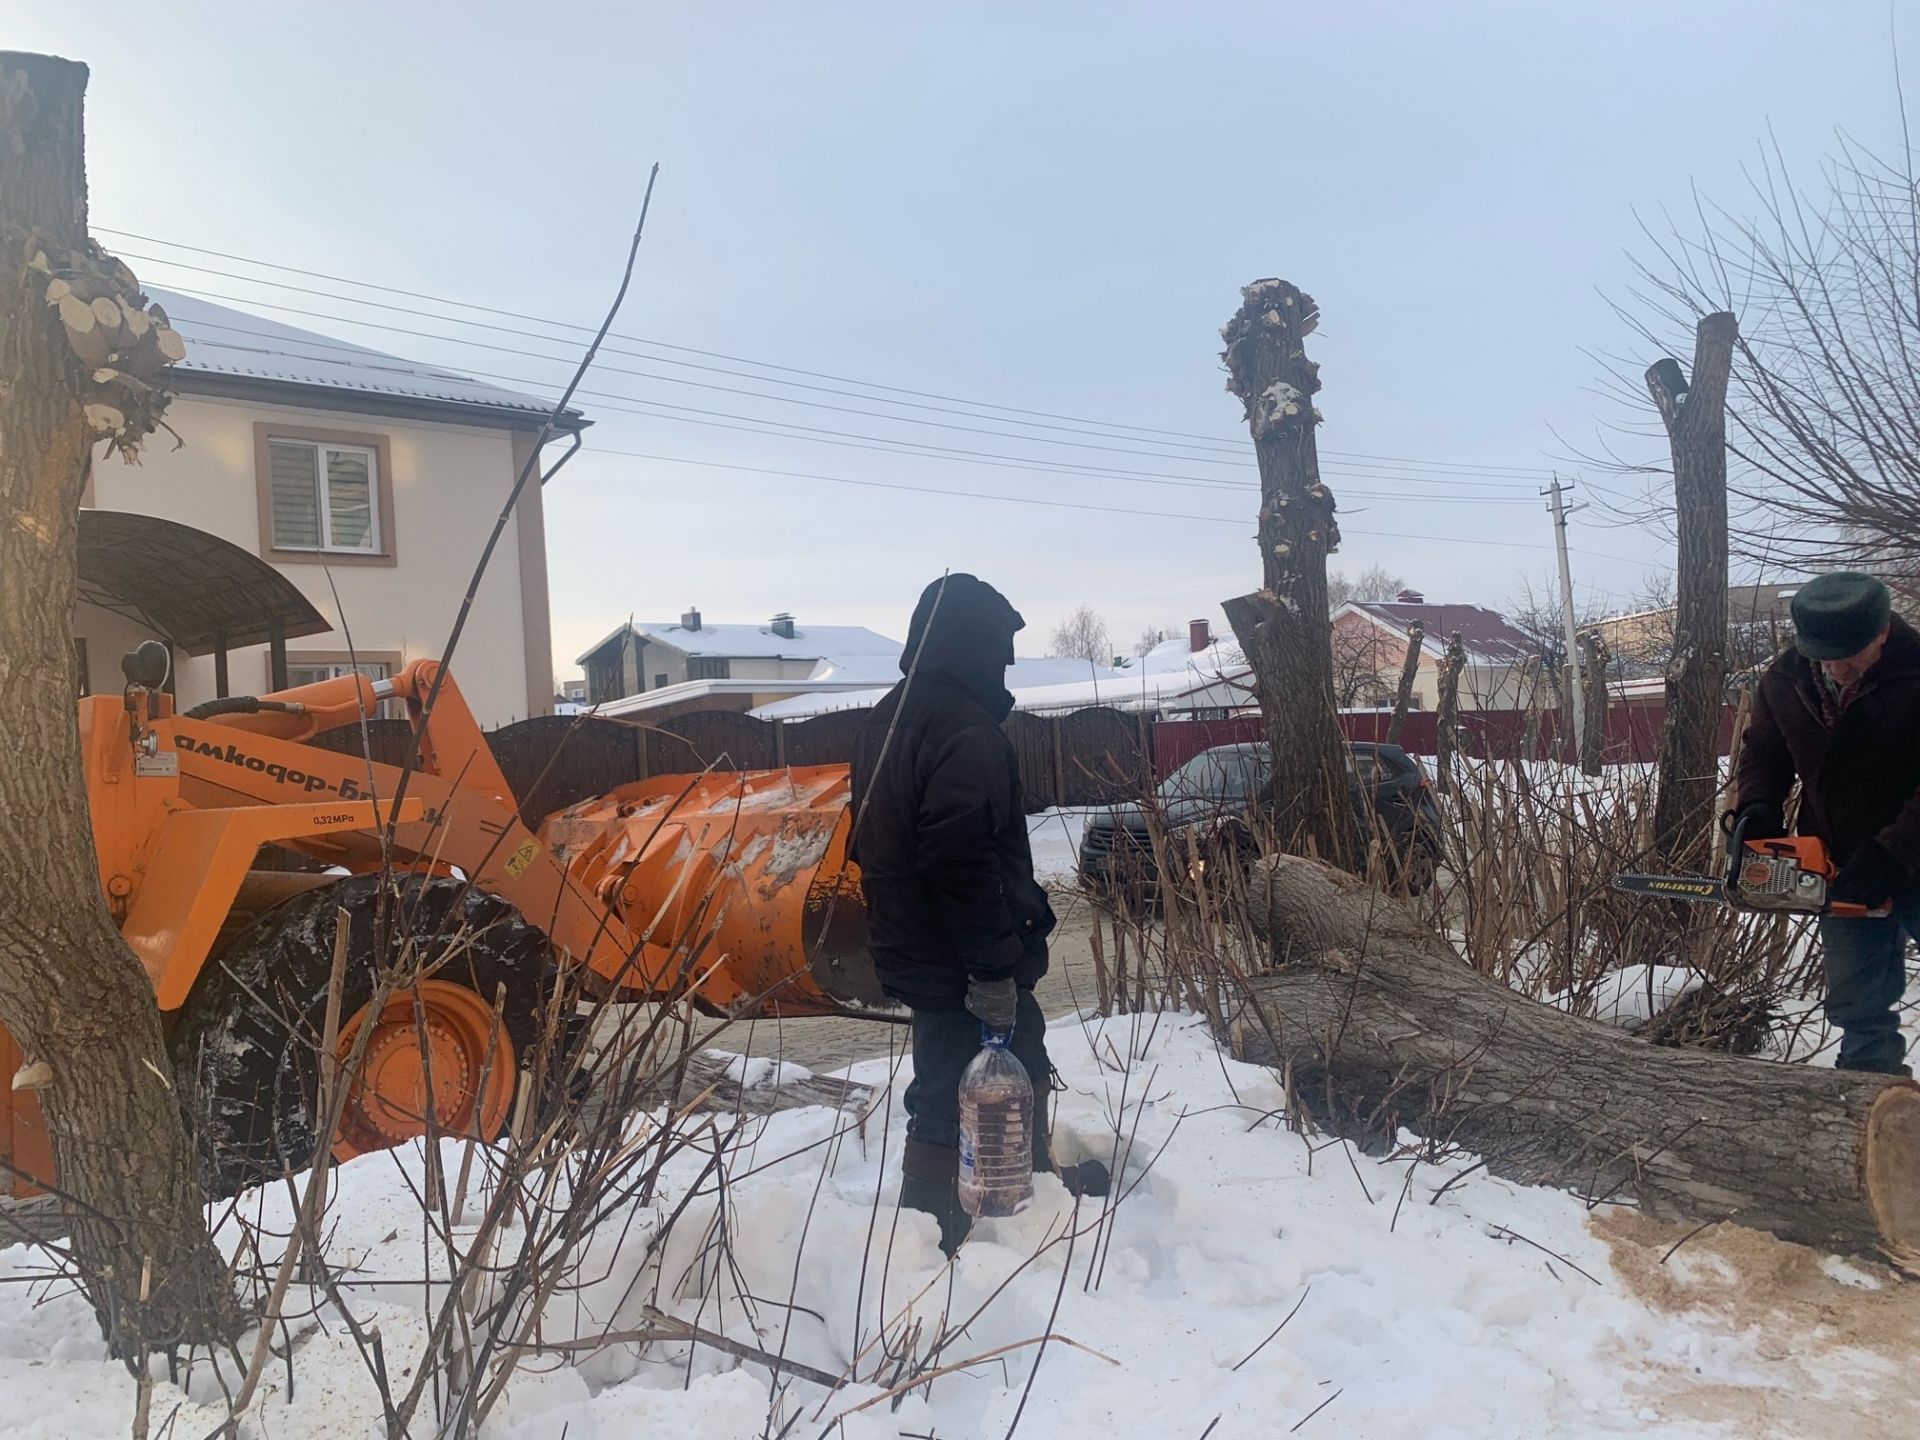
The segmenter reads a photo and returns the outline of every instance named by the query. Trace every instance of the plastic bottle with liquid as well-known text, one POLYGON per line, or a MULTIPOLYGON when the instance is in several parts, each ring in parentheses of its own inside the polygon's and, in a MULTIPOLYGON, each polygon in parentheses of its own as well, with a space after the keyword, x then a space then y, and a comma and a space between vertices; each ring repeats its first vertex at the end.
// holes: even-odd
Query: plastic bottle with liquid
POLYGON ((1024 1065, 1007 1050, 1011 1036, 983 1028, 983 1047, 964 1072, 959 1087, 960 1138, 959 1199, 966 1213, 974 1218, 1017 1215, 1033 1198, 1032 1164, 1034 1091, 1024 1065))

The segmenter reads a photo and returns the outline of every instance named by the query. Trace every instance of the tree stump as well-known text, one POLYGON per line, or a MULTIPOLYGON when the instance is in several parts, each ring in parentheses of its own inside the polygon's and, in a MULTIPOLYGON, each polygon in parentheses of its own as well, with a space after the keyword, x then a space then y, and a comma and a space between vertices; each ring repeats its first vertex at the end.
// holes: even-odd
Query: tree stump
POLYGON ((1272 970, 1249 977, 1229 1000, 1223 1023, 1237 1058, 1280 1068, 1292 1098, 1330 1132, 1364 1140, 1406 1130, 1480 1154, 1496 1176, 1569 1190, 1594 1202, 1631 1202, 1658 1218, 1733 1221, 1832 1252, 1879 1255, 1920 1276, 1920 1087, 1908 1080, 1653 1046, 1608 1025, 1572 1017, 1473 972, 1412 908, 1346 875, 1300 857, 1278 856, 1257 865, 1252 883, 1255 929, 1272 944, 1272 970))

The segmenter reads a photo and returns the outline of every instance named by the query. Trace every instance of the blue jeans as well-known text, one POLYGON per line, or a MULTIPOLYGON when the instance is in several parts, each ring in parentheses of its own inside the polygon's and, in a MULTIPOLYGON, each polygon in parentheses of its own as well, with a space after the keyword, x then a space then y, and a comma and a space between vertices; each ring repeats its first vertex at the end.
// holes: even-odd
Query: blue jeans
POLYGON ((1842 1031, 1836 1068, 1904 1074, 1905 1043, 1895 1009, 1903 997, 1906 983, 1906 950, 1909 939, 1920 937, 1920 888, 1894 896, 1891 915, 1881 918, 1823 917, 1818 924, 1824 952, 1827 1020, 1842 1031))

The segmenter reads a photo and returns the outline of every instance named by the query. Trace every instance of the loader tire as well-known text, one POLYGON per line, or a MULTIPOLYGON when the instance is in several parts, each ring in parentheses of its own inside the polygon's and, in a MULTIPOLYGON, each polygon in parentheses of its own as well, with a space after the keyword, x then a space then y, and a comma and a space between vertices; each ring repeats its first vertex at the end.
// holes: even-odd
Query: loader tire
POLYGON ((431 1074, 436 1129, 444 1133, 498 1135, 512 1115, 515 1087, 535 1041, 550 952, 546 938, 509 903, 453 880, 409 878, 399 883, 391 905, 393 951, 413 939, 432 974, 420 986, 434 1061, 422 1065, 411 988, 394 991, 378 1016, 372 1015, 378 876, 355 876, 295 898, 267 913, 210 959, 174 1020, 169 1042, 176 1087, 196 1142, 203 1182, 218 1197, 309 1167, 318 1147, 320 1059, 339 910, 350 918, 337 1051, 344 1057, 356 1028, 373 1023, 360 1083, 350 1095, 333 1148, 339 1158, 403 1143, 426 1131, 422 1093, 431 1074), (496 994, 503 992, 499 1027, 493 1021, 496 994), (405 1107, 393 1102, 412 1085, 405 1107))

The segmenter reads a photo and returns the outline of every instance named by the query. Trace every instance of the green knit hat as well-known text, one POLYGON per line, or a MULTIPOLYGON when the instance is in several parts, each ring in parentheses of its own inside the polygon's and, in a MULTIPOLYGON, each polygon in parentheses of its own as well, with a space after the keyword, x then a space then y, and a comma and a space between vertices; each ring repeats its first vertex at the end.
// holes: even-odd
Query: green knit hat
POLYGON ((1860 653, 1873 643, 1887 625, 1891 612, 1891 597, 1887 586, 1875 577, 1859 572, 1836 572, 1817 577, 1794 592, 1790 604, 1797 648, 1803 655, 1815 661, 1843 660, 1860 653))

